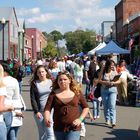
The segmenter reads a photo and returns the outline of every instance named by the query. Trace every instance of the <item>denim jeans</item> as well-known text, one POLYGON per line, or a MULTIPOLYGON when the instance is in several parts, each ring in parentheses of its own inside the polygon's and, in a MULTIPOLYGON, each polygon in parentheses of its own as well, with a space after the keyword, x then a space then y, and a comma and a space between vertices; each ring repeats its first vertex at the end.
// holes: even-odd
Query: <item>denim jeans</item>
POLYGON ((80 138, 80 131, 75 131, 63 132, 55 131, 54 134, 55 132, 55 136, 56 140, 79 140, 80 138))
POLYGON ((5 122, 0 122, 0 140, 7 140, 7 131, 6 127, 5 122))
MULTIPOLYGON (((44 121, 44 119, 38 119, 35 114, 34 117, 38 128, 39 136, 39 140, 54 140, 54 135, 53 126, 53 122, 51 123, 51 127, 47 127, 44 121)), ((42 115, 43 117, 43 112, 42 115)))
POLYGON ((86 86, 85 93, 86 98, 87 98, 90 91, 90 83, 86 82, 86 86))
POLYGON ((96 99, 94 99, 93 102, 93 116, 95 117, 100 116, 100 101, 96 99))
POLYGON ((7 136, 9 133, 9 131, 11 127, 12 121, 12 112, 4 112, 3 114, 4 120, 7 130, 7 136))
POLYGON ((7 137, 8 140, 17 140, 17 134, 20 127, 21 126, 16 126, 18 127, 11 127, 11 128, 7 137))
POLYGON ((19 91, 21 95, 22 89, 22 84, 23 82, 22 81, 18 81, 19 85, 19 89, 21 91, 19 91))
POLYGON ((116 104, 117 92, 117 88, 115 87, 107 88, 101 87, 101 92, 102 100, 104 108, 104 116, 106 121, 110 121, 112 124, 116 124, 116 104))

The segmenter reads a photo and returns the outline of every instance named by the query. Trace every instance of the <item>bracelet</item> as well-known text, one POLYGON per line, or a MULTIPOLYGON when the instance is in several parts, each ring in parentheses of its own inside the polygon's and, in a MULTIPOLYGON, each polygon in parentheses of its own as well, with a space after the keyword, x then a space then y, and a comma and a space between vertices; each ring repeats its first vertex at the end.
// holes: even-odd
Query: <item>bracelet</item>
POLYGON ((81 122, 85 119, 81 116, 80 115, 79 119, 81 122))

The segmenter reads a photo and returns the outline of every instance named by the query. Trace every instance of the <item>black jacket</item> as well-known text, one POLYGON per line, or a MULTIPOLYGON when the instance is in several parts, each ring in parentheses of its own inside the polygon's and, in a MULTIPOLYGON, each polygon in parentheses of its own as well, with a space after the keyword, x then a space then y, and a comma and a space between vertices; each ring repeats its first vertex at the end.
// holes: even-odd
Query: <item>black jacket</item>
POLYGON ((37 87, 35 83, 36 82, 32 82, 31 84, 30 91, 30 95, 31 105, 33 110, 36 115, 37 111, 38 113, 40 109, 40 107, 39 95, 37 87))

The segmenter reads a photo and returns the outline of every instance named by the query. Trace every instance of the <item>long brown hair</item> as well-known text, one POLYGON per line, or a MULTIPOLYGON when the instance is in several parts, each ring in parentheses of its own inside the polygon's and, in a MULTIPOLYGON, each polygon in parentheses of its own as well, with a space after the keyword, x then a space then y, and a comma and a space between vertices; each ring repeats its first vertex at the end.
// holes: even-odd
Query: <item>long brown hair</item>
POLYGON ((31 84, 35 81, 40 79, 39 78, 37 74, 37 72, 40 68, 44 68, 47 73, 46 76, 46 78, 51 79, 51 75, 46 66, 42 65, 38 65, 40 66, 37 66, 34 72, 33 76, 30 81, 30 85, 31 84))
POLYGON ((65 75, 69 78, 70 82, 70 89, 77 95, 79 95, 82 91, 80 85, 76 82, 71 74, 67 71, 62 71, 64 72, 59 72, 55 80, 54 81, 52 86, 52 90, 55 91, 55 90, 60 88, 58 84, 58 79, 61 75, 65 75))

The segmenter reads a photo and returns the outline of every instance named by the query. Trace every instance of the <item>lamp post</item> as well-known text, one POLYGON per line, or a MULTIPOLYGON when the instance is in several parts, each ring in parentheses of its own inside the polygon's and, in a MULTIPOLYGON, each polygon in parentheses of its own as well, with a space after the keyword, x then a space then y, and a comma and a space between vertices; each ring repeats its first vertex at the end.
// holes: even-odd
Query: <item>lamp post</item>
POLYGON ((42 40, 40 38, 40 60, 42 56, 41 50, 42 52, 41 48, 41 44, 42 40))
POLYGON ((31 36, 32 40, 32 59, 34 59, 34 55, 33 46, 34 35, 31 36))
POLYGON ((126 19, 127 29, 127 40, 129 36, 129 30, 128 32, 129 26, 129 21, 130 23, 129 19, 126 19))
POLYGON ((130 60, 129 63, 130 61, 130 65, 132 60, 131 51, 130 41, 129 34, 129 24, 130 22, 128 18, 126 19, 127 29, 127 36, 128 44, 128 48, 130 51, 130 60))
POLYGON ((25 30, 23 28, 22 33, 22 61, 23 63, 25 58, 24 55, 24 42, 25 30))
POLYGON ((2 31, 2 59, 4 62, 4 27, 6 22, 5 18, 1 18, 3 19, 1 21, 3 30, 2 31))

